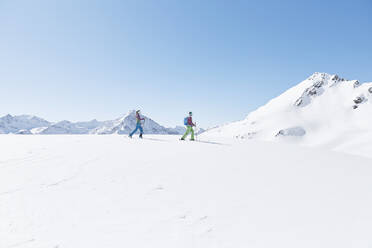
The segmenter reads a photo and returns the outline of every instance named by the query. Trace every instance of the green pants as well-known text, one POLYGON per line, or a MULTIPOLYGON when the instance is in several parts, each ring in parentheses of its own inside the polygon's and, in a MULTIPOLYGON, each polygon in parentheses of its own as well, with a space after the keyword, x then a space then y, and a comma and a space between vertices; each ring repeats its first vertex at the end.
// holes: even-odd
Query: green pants
POLYGON ((187 129, 185 133, 182 138, 183 139, 185 139, 191 131, 191 140, 194 140, 194 131, 192 126, 187 126, 187 129))

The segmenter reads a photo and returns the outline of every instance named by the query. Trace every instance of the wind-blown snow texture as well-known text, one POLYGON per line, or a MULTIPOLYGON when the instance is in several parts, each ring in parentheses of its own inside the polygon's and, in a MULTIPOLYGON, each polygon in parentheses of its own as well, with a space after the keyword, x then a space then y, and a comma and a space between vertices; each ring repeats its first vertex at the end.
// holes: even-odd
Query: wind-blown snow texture
POLYGON ((328 148, 361 155, 371 156, 372 146, 372 83, 365 83, 361 84, 355 80, 345 80, 336 75, 331 75, 324 73, 316 73, 296 86, 290 89, 250 114, 244 120, 217 127, 209 130, 202 135, 205 139, 213 139, 221 137, 244 139, 256 139, 270 141, 276 141, 293 142, 313 146, 323 146, 328 148))
POLYGON ((370 159, 312 148, 251 140, 245 141, 229 139, 229 143, 181 142, 174 136, 155 136, 142 140, 120 136, 68 135, 23 136, 3 135, 0 139, 0 248, 16 247, 39 248, 45 247, 92 248, 142 248, 155 247, 170 248, 275 247, 291 248, 368 247, 372 246, 372 168, 370 159))
MULTIPOLYGON (((136 127, 136 122, 135 111, 133 110, 123 117, 115 120, 105 121, 99 122, 101 121, 94 120, 87 122, 71 122, 67 120, 55 123, 52 123, 37 117, 24 115, 16 116, 7 115, 0 118, 0 134, 6 134, 10 133, 17 134, 115 134, 127 134, 136 127)), ((147 134, 180 134, 184 132, 185 128, 181 126, 174 128, 167 128, 162 126, 144 115, 145 120, 144 124, 144 132, 147 134)))

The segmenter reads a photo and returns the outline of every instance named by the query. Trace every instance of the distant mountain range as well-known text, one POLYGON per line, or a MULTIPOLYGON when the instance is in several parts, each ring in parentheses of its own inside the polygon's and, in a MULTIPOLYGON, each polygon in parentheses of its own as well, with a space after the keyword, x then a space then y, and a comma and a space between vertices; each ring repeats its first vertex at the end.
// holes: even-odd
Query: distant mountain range
MULTIPOLYGON (((7 134, 11 133, 16 134, 127 134, 135 128, 136 122, 135 110, 133 110, 126 115, 115 120, 101 121, 94 120, 86 122, 72 122, 65 120, 57 123, 53 123, 35 116, 23 115, 13 116, 9 114, 0 118, 0 134, 7 134)), ((168 128, 159 124, 147 116, 140 115, 146 119, 143 123, 144 134, 182 134, 186 129, 182 126, 178 126, 174 128, 168 128)))

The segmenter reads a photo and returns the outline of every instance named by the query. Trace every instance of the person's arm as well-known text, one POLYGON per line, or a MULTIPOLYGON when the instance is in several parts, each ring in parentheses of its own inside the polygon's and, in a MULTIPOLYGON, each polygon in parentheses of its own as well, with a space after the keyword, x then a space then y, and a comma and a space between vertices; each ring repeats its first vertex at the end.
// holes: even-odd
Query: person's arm
POLYGON ((190 118, 190 122, 191 126, 196 126, 195 123, 194 124, 191 116, 190 118))
POLYGON ((141 121, 141 120, 145 120, 145 118, 142 118, 137 112, 136 118, 141 121))

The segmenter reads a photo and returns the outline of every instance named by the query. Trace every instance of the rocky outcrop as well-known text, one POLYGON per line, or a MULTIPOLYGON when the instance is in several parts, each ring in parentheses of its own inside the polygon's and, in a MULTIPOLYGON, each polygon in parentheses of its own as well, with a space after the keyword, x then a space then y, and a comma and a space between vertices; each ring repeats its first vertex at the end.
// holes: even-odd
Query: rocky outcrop
POLYGON ((313 82, 313 83, 310 87, 306 88, 304 92, 302 94, 295 102, 295 106, 302 107, 304 107, 311 103, 311 102, 313 98, 321 96, 325 91, 326 87, 332 87, 336 85, 341 82, 345 81, 345 79, 341 78, 337 75, 331 75, 324 73, 314 73, 308 80, 313 82))
POLYGON ((353 109, 357 109, 358 108, 360 104, 362 104, 367 101, 367 98, 363 95, 359 95, 361 96, 356 96, 358 97, 354 98, 353 102, 356 104, 353 105, 353 109))
POLYGON ((357 97, 353 100, 355 104, 359 104, 363 102, 364 100, 365 102, 365 97, 362 95, 357 97))
POLYGON ((304 136, 306 133, 305 129, 301 127, 290 127, 292 128, 283 129, 279 131, 276 135, 276 137, 281 136, 304 136))

